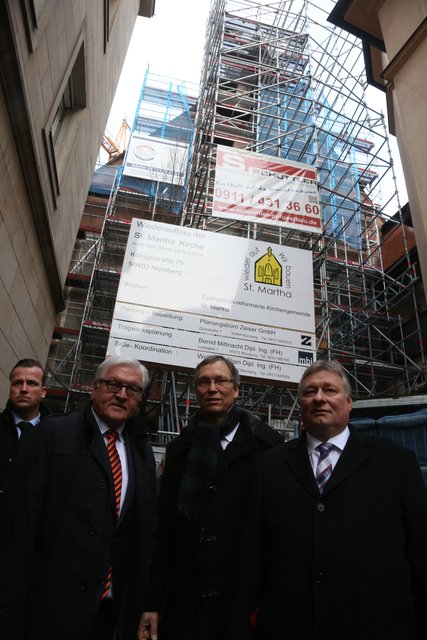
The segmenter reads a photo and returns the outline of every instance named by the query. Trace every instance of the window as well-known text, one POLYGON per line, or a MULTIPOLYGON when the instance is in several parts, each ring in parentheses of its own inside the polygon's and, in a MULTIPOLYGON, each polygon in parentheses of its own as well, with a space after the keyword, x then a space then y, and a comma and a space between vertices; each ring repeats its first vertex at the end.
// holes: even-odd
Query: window
POLYGON ((120 0, 104 0, 104 53, 106 52, 107 46, 113 26, 117 13, 119 5, 120 0))
POLYGON ((84 49, 82 44, 70 76, 67 82, 52 122, 51 126, 53 142, 57 142, 62 127, 67 118, 73 111, 86 105, 86 95, 84 65, 84 49))
POLYGON ((49 17, 55 8, 55 0, 22 0, 21 5, 22 5, 24 22, 29 47, 31 52, 35 51, 40 33, 42 33, 49 17))
POLYGON ((70 156, 70 152, 77 137, 77 132, 83 118, 83 110, 86 105, 86 81, 83 33, 82 31, 72 55, 59 91, 57 99, 46 124, 44 131, 44 137, 50 172, 51 185, 55 204, 60 191, 61 178, 64 174, 67 161, 70 156))

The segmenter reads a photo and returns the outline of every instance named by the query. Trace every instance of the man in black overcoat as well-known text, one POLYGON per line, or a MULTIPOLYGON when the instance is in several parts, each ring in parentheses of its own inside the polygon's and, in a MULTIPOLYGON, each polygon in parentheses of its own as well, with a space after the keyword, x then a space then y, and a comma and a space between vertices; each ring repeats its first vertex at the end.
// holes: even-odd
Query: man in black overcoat
POLYGON ((160 583, 160 595, 157 599, 157 605, 150 604, 150 610, 156 606, 160 609, 159 640, 174 640, 184 637, 188 640, 220 640, 228 623, 228 612, 233 608, 235 571, 238 547, 245 532, 243 528, 250 492, 250 483, 255 471, 256 460, 261 453, 284 441, 278 433, 235 404, 239 394, 239 374, 233 363, 224 357, 214 355, 200 362, 195 371, 195 389, 200 408, 180 435, 168 445, 160 492, 159 521, 159 540, 157 573, 160 583))
MULTIPOLYGON (((137 361, 112 356, 97 368, 90 403, 83 412, 46 418, 35 431, 31 460, 22 474, 22 482, 12 518, 8 540, 9 573, 5 582, 3 572, 0 599, 0 637, 10 640, 112 640, 130 640, 136 638, 138 620, 144 608, 156 527, 156 485, 155 464, 152 451, 139 431, 139 421, 132 421, 148 381, 148 371, 137 361)), ((148 625, 155 622, 156 615, 147 612, 143 618, 148 625)))
POLYGON ((299 398, 304 429, 300 437, 266 453, 260 461, 257 498, 252 520, 254 537, 250 546, 257 561, 256 595, 247 607, 247 614, 257 605, 256 638, 267 640, 273 638, 347 640, 426 640, 427 632, 427 495, 418 464, 412 452, 389 441, 364 437, 347 426, 352 403, 350 383, 339 362, 319 360, 304 372, 299 387, 299 398))
POLYGON ((8 488, 9 477, 16 456, 30 430, 38 424, 43 416, 47 415, 48 409, 43 403, 46 394, 45 379, 45 374, 39 361, 27 358, 18 361, 10 372, 10 380, 9 397, 5 409, 0 415, 0 513, 1 515, 8 488))

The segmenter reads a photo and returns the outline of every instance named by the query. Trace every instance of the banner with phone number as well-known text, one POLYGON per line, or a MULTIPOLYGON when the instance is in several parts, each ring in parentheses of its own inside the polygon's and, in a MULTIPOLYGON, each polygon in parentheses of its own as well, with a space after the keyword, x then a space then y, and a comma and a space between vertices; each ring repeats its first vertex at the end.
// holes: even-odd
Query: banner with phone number
POLYGON ((316 169, 312 166, 262 154, 218 145, 212 215, 216 217, 288 227, 312 233, 321 233, 321 218, 317 174, 316 169))

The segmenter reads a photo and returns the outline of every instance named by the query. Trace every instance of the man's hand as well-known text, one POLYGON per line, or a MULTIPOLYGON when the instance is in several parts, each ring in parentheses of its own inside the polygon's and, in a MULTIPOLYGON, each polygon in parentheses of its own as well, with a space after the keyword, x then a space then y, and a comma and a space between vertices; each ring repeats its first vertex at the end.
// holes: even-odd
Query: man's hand
POLYGON ((137 640, 157 640, 158 636, 157 634, 158 624, 158 612, 144 612, 141 616, 138 627, 137 640))

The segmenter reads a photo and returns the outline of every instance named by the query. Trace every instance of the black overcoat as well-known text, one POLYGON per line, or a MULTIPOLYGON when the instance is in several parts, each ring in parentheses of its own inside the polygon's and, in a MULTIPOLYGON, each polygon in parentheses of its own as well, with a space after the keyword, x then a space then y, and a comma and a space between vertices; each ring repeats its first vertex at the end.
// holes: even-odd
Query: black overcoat
POLYGON ((91 411, 89 407, 85 412, 45 419, 36 430, 36 440, 32 446, 32 455, 17 502, 8 543, 10 571, 2 600, 0 613, 7 638, 21 638, 23 620, 27 621, 27 639, 32 640, 82 640, 88 637, 110 565, 113 569, 113 601, 120 621, 118 638, 125 640, 136 637, 136 626, 139 614, 143 609, 153 551, 156 522, 156 490, 155 463, 151 448, 133 430, 133 422, 127 423, 123 432, 128 463, 129 482, 125 500, 119 519, 115 515, 114 490, 106 448, 91 411))
POLYGON ((268 640, 274 638, 348 640, 425 640, 427 633, 427 501, 426 490, 414 454, 390 441, 366 438, 351 430, 349 439, 321 496, 318 490, 310 464, 304 436, 266 453, 260 461, 258 495, 253 519, 256 544, 251 549, 258 562, 258 597, 257 638, 268 640))
POLYGON ((221 637, 224 620, 233 600, 232 586, 235 576, 238 545, 244 533, 243 527, 250 494, 250 483, 255 474, 256 460, 260 454, 284 440, 279 434, 247 412, 242 410, 239 428, 233 440, 224 452, 223 469, 211 484, 206 499, 205 515, 202 523, 185 519, 176 509, 178 491, 185 471, 194 431, 194 422, 182 431, 181 435, 168 445, 160 494, 159 519, 159 576, 162 582, 160 615, 161 621, 159 638, 166 640, 185 636, 187 640, 221 637))
MULTIPOLYGON (((3 508, 3 504, 8 488, 8 480, 17 453, 22 444, 18 436, 12 411, 12 406, 8 400, 5 410, 0 415, 0 514, 3 508)), ((41 418, 46 417, 49 413, 47 406, 41 401, 39 408, 41 418)))

